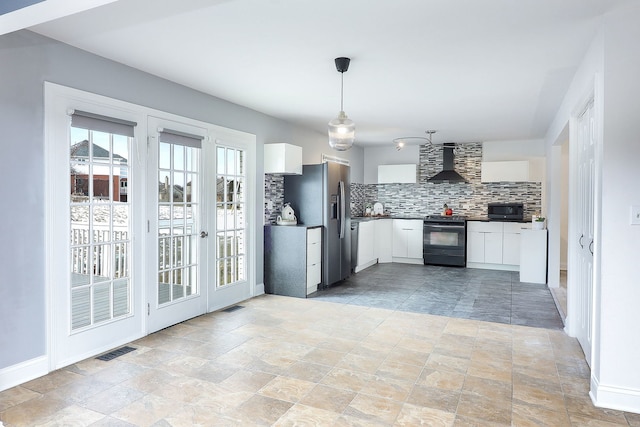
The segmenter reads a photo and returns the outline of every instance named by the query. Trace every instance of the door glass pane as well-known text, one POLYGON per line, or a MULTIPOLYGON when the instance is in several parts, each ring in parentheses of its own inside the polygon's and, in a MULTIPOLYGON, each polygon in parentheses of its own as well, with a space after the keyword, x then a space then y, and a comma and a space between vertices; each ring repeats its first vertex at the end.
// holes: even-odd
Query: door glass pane
POLYGON ((244 151, 235 148, 219 146, 216 151, 218 157, 216 162, 217 168, 216 191, 217 209, 216 222, 217 233, 216 238, 216 263, 218 270, 218 277, 217 286, 222 287, 245 280, 246 274, 246 264, 244 260, 245 239, 246 235, 244 205, 245 201, 244 186, 244 151))
POLYGON ((129 168, 128 161, 131 141, 129 137, 70 127, 69 171, 70 175, 70 231, 71 317, 70 322, 72 330, 77 330, 129 315, 131 311, 130 263, 131 231, 130 199, 128 182, 129 168))
POLYGON ((198 188, 200 149, 177 144, 160 142, 160 152, 158 177, 159 198, 158 219, 158 305, 179 300, 198 293, 197 282, 191 276, 197 277, 197 253, 199 199, 197 192, 198 188))

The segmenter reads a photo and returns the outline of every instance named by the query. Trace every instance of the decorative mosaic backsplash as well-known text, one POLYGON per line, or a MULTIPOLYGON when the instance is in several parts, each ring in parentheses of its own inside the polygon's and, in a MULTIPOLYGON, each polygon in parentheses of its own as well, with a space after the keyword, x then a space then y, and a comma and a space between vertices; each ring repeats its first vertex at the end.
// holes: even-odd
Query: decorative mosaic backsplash
POLYGON ((265 224, 275 224, 277 215, 280 213, 284 204, 284 176, 280 174, 265 174, 265 185, 264 218, 265 224), (272 201, 272 209, 268 209, 268 202, 272 201))
MULTIPOLYGON (((487 212, 487 204, 491 202, 522 202, 524 206, 524 216, 528 217, 541 211, 541 183, 532 182, 512 183, 481 183, 482 143, 471 143, 456 145, 454 160, 455 170, 467 179, 468 183, 432 183, 427 180, 442 170, 442 145, 420 146, 420 153, 418 184, 351 184, 351 217, 363 216, 367 202, 371 204, 377 201, 383 203, 385 211, 391 215, 422 216, 429 214, 441 214, 445 202, 457 215, 472 216, 485 216, 487 212)), ((267 211, 265 203, 265 221, 273 223, 284 202, 283 192, 284 178, 280 175, 265 175, 265 202, 271 199, 274 207, 273 212, 267 211)))

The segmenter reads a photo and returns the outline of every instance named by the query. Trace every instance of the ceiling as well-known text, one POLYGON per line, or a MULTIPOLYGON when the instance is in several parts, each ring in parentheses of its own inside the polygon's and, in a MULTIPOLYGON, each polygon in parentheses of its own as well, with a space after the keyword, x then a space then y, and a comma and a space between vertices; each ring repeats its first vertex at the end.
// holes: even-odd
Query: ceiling
POLYGON ((425 136, 425 129, 437 129, 433 142, 462 142, 543 139, 577 68, 597 30, 600 16, 627 0, 321 0, 106 0, 95 1, 96 7, 30 27, 35 32, 243 106, 325 133, 328 121, 337 115, 340 105, 340 76, 332 60, 340 55, 352 58, 350 68, 344 75, 344 110, 356 124, 356 144, 362 146, 388 144, 396 137, 425 136))

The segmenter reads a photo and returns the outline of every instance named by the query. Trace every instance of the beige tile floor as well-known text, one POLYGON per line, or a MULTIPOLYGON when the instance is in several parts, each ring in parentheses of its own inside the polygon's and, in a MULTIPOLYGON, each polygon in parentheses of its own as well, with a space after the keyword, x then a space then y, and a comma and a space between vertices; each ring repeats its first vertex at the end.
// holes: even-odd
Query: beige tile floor
POLYGON ((5 426, 245 426, 264 425, 287 426, 589 426, 640 425, 640 415, 595 408, 588 397, 589 372, 578 343, 559 331, 436 316, 268 295, 243 302, 244 308, 231 313, 221 312, 204 315, 131 343, 137 350, 107 362, 89 359, 0 393, 0 418, 5 426))

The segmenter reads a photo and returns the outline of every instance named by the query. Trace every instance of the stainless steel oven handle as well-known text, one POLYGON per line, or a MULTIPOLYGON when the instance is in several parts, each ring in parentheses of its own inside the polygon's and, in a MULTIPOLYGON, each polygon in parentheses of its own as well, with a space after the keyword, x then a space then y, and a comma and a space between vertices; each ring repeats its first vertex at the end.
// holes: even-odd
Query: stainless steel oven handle
POLYGON ((425 223, 425 227, 435 227, 440 228, 459 229, 463 229, 465 228, 464 225, 443 225, 432 223, 427 223, 426 225, 425 223))

